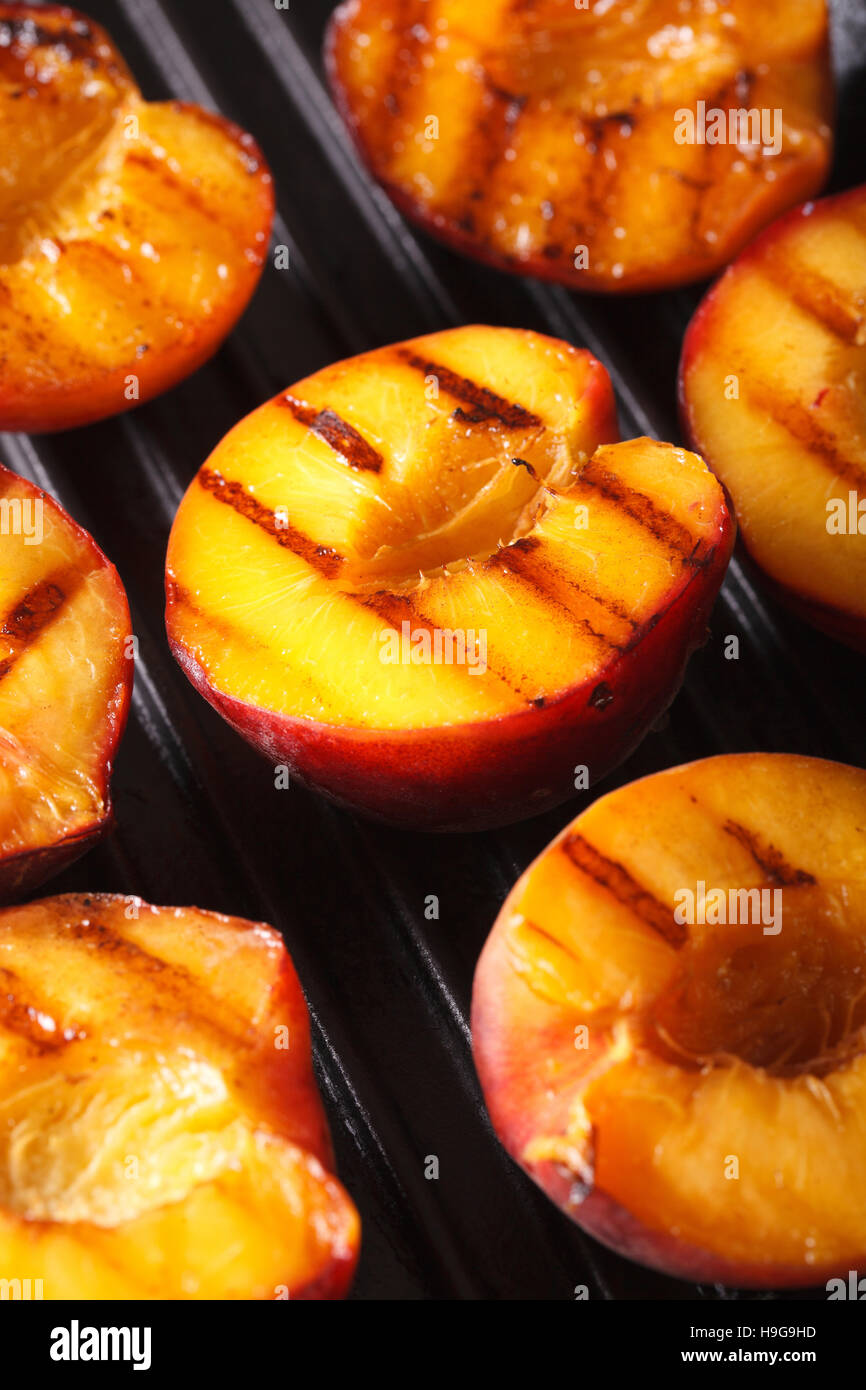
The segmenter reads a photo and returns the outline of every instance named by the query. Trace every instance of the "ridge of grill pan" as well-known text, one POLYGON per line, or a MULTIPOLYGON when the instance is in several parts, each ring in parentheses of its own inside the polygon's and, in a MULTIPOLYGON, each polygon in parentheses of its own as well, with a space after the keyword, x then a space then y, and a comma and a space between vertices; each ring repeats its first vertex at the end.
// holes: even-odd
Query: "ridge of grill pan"
MULTIPOLYGON (((713 616, 713 641, 692 658, 684 686, 662 728, 593 793, 540 818, 497 833, 429 838, 363 823, 297 787, 278 792, 269 765, 238 739, 193 691, 167 651, 163 621, 163 561, 169 527, 183 490, 218 439, 238 418, 290 382, 354 352, 465 321, 538 328, 592 349, 612 372, 624 433, 679 440, 673 388, 679 345, 700 290, 624 299, 590 299, 483 269, 410 230, 360 168, 324 87, 319 55, 332 0, 298 0, 285 12, 266 0, 86 0, 82 8, 110 30, 148 98, 178 96, 218 110, 255 134, 273 169, 279 206, 273 241, 289 247, 289 271, 268 266, 252 306, 216 358, 184 384, 133 414, 71 433, 46 437, 3 436, 0 458, 57 497, 115 561, 127 589, 140 646, 132 713, 113 781, 117 825, 109 840, 52 882, 46 892, 87 889, 133 893, 157 903, 186 903, 270 921, 285 934, 311 1008, 317 1072, 334 1134, 340 1176, 360 1208, 365 1230, 354 1299, 571 1299, 581 1283, 594 1298, 742 1298, 737 1290, 699 1289, 634 1266, 581 1235, 505 1157, 486 1119, 469 1053, 467 1015, 474 962, 508 887, 556 831, 598 793, 650 772, 711 753, 757 749, 800 752, 866 765, 860 659, 772 606, 735 560, 713 616), (740 635, 740 661, 724 662, 720 636, 740 635), (440 920, 427 923, 422 907, 430 892, 440 897, 440 920), (439 1156, 439 1181, 424 1180, 428 1154, 439 1156)), ((840 112, 833 190, 866 178, 863 151, 844 139, 866 85, 854 55, 866 51, 866 12, 852 0, 834 9, 840 112)))

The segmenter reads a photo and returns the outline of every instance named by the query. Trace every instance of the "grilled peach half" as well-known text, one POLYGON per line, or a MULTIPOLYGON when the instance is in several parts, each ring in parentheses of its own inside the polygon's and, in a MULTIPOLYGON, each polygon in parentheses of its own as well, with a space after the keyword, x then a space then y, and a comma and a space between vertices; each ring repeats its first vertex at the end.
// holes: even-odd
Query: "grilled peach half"
POLYGON ((84 424, 125 410, 160 393, 190 374, 215 351, 248 303, 263 265, 273 212, 271 177, 254 142, 230 122, 181 102, 146 103, 115 47, 103 29, 73 10, 51 5, 0 4, 0 369, 0 430, 46 431, 84 424))
POLYGON ((192 908, 156 908, 132 897, 68 895, 0 911, 0 1266, 8 1277, 41 1277, 46 1299, 228 1299, 339 1298, 345 1293, 356 1261, 360 1225, 351 1201, 333 1174, 330 1139, 312 1071, 307 1009, 295 971, 279 935, 271 927, 192 908))
POLYGON ((686 431, 730 491, 745 547, 777 598, 806 620, 861 651, 866 651, 866 184, 840 195, 804 205, 770 227, 741 255, 703 300, 686 333, 680 369, 680 397, 686 431))
POLYGON ((727 263, 761 227, 823 185, 831 155, 832 90, 825 0, 704 3, 694 0, 613 0, 602 5, 553 0, 517 5, 510 0, 349 0, 335 12, 325 51, 335 100, 368 167, 404 214, 455 248, 507 270, 555 280, 579 289, 613 292, 671 287, 706 276, 727 263))
POLYGON ((0 465, 0 901, 25 893, 76 858, 105 833, 111 818, 109 781, 114 754, 125 725, 133 676, 133 655, 127 599, 118 574, 89 535, 45 493, 0 465))
POLYGON ((506 1148, 557 1204, 585 1230, 624 1255, 684 1279, 760 1287, 812 1285, 866 1264, 866 987, 866 772, 799 755, 718 756, 648 777, 605 795, 574 821, 527 870, 509 896, 480 957, 474 985, 472 1029, 476 1064, 494 1125, 506 1148))
POLYGON ((691 648, 704 638, 706 620, 730 554, 733 528, 718 481, 694 454, 646 439, 617 444, 611 384, 603 367, 586 351, 528 331, 472 326, 418 338, 327 367, 254 411, 225 437, 189 487, 172 528, 167 563, 167 625, 172 650, 195 686, 233 726, 272 760, 342 803, 409 827, 452 830, 505 824, 557 805, 628 754, 674 696, 691 648))

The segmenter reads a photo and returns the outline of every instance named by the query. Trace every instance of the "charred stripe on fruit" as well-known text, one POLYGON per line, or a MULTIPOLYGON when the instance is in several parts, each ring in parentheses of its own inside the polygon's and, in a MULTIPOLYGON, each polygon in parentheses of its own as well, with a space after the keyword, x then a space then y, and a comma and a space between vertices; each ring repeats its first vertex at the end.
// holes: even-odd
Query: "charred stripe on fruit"
POLYGON ((597 631, 586 617, 576 613, 555 587, 545 581, 544 575, 534 570, 531 563, 526 568, 526 560, 540 545, 536 538, 523 537, 502 548, 489 557, 486 567, 499 569, 510 575, 520 583, 534 591, 541 599, 545 608, 554 609, 561 613, 571 626, 578 628, 584 636, 601 648, 601 657, 613 650, 624 650, 607 635, 597 631))
POLYGON ((441 194, 443 206, 451 205, 456 209, 452 215, 460 228, 470 234, 476 231, 476 215, 484 212, 488 206, 490 183, 495 172, 513 142, 515 130, 527 100, 525 96, 505 91, 495 85, 488 72, 484 69, 479 87, 479 105, 474 118, 466 131, 462 156, 455 169, 450 188, 441 194))
MULTIPOLYGON (((144 282, 141 276, 130 263, 130 258, 116 253, 111 248, 93 240, 81 238, 74 238, 68 241, 63 241, 57 237, 52 237, 51 241, 56 248, 60 256, 66 256, 71 259, 92 257, 105 263, 113 272, 117 272, 122 277, 124 286, 142 286, 144 282)), ((167 303, 160 299, 161 304, 167 303)))
POLYGON ((183 608, 193 615, 197 623, 204 624, 223 642, 244 642, 251 651, 260 654, 262 646, 248 631, 236 623, 232 623, 211 611, 206 611, 196 600, 189 590, 177 582, 173 576, 166 574, 166 597, 169 607, 183 608))
POLYGON ((686 564, 694 558, 697 538, 683 525, 659 509, 652 499, 623 482, 617 475, 600 465, 594 460, 590 460, 579 476, 579 482, 600 492, 604 497, 620 506, 624 512, 653 535, 660 542, 676 553, 686 564))
POLYGON ((351 467, 358 470, 380 473, 385 463, 383 456, 351 425, 330 409, 311 406, 288 393, 278 399, 277 403, 286 406, 297 421, 309 429, 325 443, 351 467))
POLYGON ((80 571, 66 567, 33 587, 6 616, 0 630, 0 681, 8 674, 23 653, 56 618, 72 594, 81 584, 83 577, 80 571))
POLYGON ((225 998, 217 998, 208 986, 206 978, 195 975, 179 964, 172 963, 146 950, 114 928, 92 919, 69 923, 67 929, 73 940, 88 945, 93 951, 111 956, 111 969, 120 971, 124 969, 134 976, 158 977, 160 995, 176 998, 184 1013, 223 1039, 245 1037, 250 1031, 249 1021, 235 1012, 225 998), (200 996, 207 1010, 191 1009, 187 1001, 193 992, 200 996))
POLYGON ((749 853, 767 877, 770 882, 785 886, 816 883, 815 878, 805 870, 795 868, 788 864, 781 852, 772 844, 763 842, 758 833, 733 820, 726 820, 723 825, 724 831, 738 841, 749 853))
MULTIPOLYGON (((274 514, 237 483, 228 481, 214 469, 202 468, 197 476, 200 486, 263 529, 276 540, 308 563, 326 578, 335 577, 344 561, 344 557, 327 547, 318 546, 309 538, 290 526, 278 528, 274 514)), ((433 633, 437 630, 413 605, 407 596, 391 595, 382 592, 374 595, 356 596, 346 593, 346 597, 355 597, 362 606, 372 609, 391 622, 410 617, 433 633)), ((498 673, 491 671, 488 663, 486 673, 494 676, 522 699, 526 698, 521 690, 498 673)), ((197 611, 185 590, 176 586, 174 595, 182 596, 192 611, 197 611)))
POLYGON ((571 832, 562 842, 562 851, 577 869, 604 889, 674 948, 681 948, 689 938, 686 926, 675 922, 673 909, 665 906, 633 878, 623 865, 602 855, 599 850, 582 836, 571 832))
POLYGON ((581 958, 567 940, 563 940, 547 929, 539 925, 537 920, 525 917, 521 914, 519 924, 524 932, 530 932, 551 943, 556 949, 575 961, 580 962, 581 958))
POLYGON ((602 597, 570 577, 558 571, 552 559, 546 556, 543 541, 536 537, 523 537, 490 558, 503 563, 507 561, 510 570, 560 606, 593 637, 604 643, 607 648, 624 651, 629 643, 616 640, 609 632, 599 632, 586 615, 575 612, 572 606, 576 599, 601 611, 599 615, 627 625, 633 635, 639 633, 639 624, 618 601, 602 597), (535 573, 526 558, 532 550, 542 553, 534 555, 535 573))
MULTIPOLYGON (((805 313, 812 317, 838 339, 850 346, 862 345, 864 314, 856 311, 853 305, 840 296, 838 284, 801 263, 789 264, 769 254, 761 260, 761 272, 805 313)), ((866 242, 864 242, 864 258, 866 258, 866 242)))
POLYGON ((778 384, 771 385, 745 378, 744 392, 748 399, 760 409, 766 411, 771 418, 809 452, 812 457, 839 478, 843 478, 860 492, 866 493, 866 471, 855 462, 840 453, 836 440, 820 423, 812 412, 795 398, 785 395, 778 384))
POLYGON ((265 531, 280 545, 290 550, 326 578, 337 576, 345 558, 330 547, 321 546, 289 524, 284 527, 277 524, 274 511, 266 507, 236 482, 227 480, 216 470, 202 468, 197 475, 199 486, 265 531))
MULTIPOLYGON (((410 594, 393 594, 382 590, 371 595, 359 599, 363 606, 369 608, 386 621, 396 627, 406 620, 429 633, 432 637, 443 628, 434 623, 418 609, 414 597, 410 594)), ((491 669, 489 662, 485 660, 485 676, 491 677, 528 704, 534 703, 525 697, 519 686, 509 681, 507 677, 491 669)), ((477 676, 467 676, 468 679, 477 680, 477 676)))
POLYGON ((213 210, 209 208, 191 183, 174 175, 163 160, 144 151, 133 149, 126 155, 126 163, 142 168, 150 176, 158 180, 163 187, 171 191, 187 208, 192 209, 204 219, 212 222, 213 210))
POLYGON ((382 77, 382 86, 385 93, 379 112, 380 119, 376 126, 382 133, 383 140, 391 133, 396 116, 405 114, 399 97, 413 86, 412 74, 417 68, 417 54, 429 35, 422 21, 422 10, 417 0, 399 0, 399 12, 394 23, 394 31, 399 35, 389 69, 382 77))
MULTIPOLYGON (((166 574, 166 596, 168 608, 177 612, 184 610, 193 618, 198 633, 200 646, 196 656, 192 658, 193 664, 203 670, 207 669, 207 659, 201 649, 201 644, 211 641, 218 651, 233 645, 243 646, 252 661, 260 661, 267 658, 267 651, 262 642, 240 624, 221 617, 212 610, 205 611, 188 591, 170 573, 166 574)), ((321 708, 325 707, 333 696, 330 688, 318 679, 318 671, 306 670, 299 680, 303 688, 311 692, 321 708)), ((180 663, 186 669, 186 661, 175 651, 180 663)))
POLYGON ((436 377, 440 391, 470 406, 473 413, 460 412, 461 417, 473 423, 494 419, 507 426, 515 428, 542 428, 545 422, 521 405, 507 400, 488 388, 406 348, 397 348, 397 356, 425 377, 436 377))

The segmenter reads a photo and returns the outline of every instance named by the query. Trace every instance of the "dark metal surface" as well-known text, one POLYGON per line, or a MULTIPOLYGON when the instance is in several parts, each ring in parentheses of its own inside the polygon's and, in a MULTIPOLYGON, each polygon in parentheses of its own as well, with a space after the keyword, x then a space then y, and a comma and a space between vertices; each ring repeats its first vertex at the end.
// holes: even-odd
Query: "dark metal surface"
MULTIPOLYGON (((503 897, 521 869, 589 798, 505 832, 445 838, 405 834, 360 822, 298 788, 274 790, 272 767, 238 739, 194 692, 169 656, 163 626, 163 561, 169 526, 183 490, 211 448, 237 419, 282 387, 347 354, 459 322, 483 321, 542 329, 593 349, 614 375, 624 433, 678 440, 674 382, 680 340, 699 290, 618 300, 585 298, 489 272, 411 232, 361 172, 323 87, 319 51, 331 0, 292 0, 288 13, 267 0, 91 0, 84 8, 110 29, 149 98, 179 96, 220 110, 253 132, 272 164, 280 207, 274 239, 290 248, 290 270, 270 269, 239 328, 212 363, 172 393, 126 417, 60 436, 3 436, 0 458, 56 495, 116 562, 127 589, 140 646, 132 715, 113 778, 117 824, 111 839, 43 890, 84 889, 135 893, 155 903, 187 903, 270 921, 283 931, 312 1007, 318 1073, 334 1133, 340 1172, 366 1223, 355 1298, 570 1299, 580 1283, 596 1298, 720 1297, 639 1269, 580 1235, 503 1155, 484 1117, 468 1047, 467 1013, 474 962, 503 897), (424 899, 438 894, 441 918, 425 922, 424 899), (425 1156, 439 1157, 439 1181, 424 1179, 425 1156)), ((802 752, 866 765, 863 660, 789 618, 765 599, 735 561, 714 614, 711 641, 695 657, 667 722, 600 790, 693 757, 756 749, 802 752), (725 635, 740 635, 740 660, 723 660, 725 635)), ((866 151, 856 129, 866 86, 866 8, 860 0, 835 5, 836 62, 840 80, 840 140, 832 189, 866 179, 866 151)))

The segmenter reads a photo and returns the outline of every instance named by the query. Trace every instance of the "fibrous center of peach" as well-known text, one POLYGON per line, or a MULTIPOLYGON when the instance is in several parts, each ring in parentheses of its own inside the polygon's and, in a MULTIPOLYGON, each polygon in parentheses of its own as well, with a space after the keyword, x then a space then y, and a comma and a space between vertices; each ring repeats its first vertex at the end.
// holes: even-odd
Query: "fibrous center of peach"
POLYGON ((131 1059, 115 1067, 100 1066, 72 1077, 53 1070, 0 1098, 0 1206, 32 1221, 85 1222, 112 1228, 163 1205, 182 1200, 194 1187, 240 1165, 249 1139, 249 1127, 239 1118, 219 1070, 200 1059, 184 1056, 131 1059))
POLYGON ((4 135, 0 152, 0 264, 9 265, 24 257, 33 244, 67 235, 102 207, 110 191, 112 175, 123 158, 126 136, 135 132, 123 126, 128 114, 123 105, 128 86, 109 70, 95 65, 89 71, 72 64, 62 48, 34 47, 26 61, 4 56, 3 37, 9 26, 0 26, 0 125, 4 135))
POLYGON ((555 492, 566 490, 575 480, 585 459, 574 456, 564 435, 542 425, 521 431, 474 422, 459 410, 452 415, 432 422, 424 453, 430 450, 429 466, 417 473, 429 483, 425 494, 418 485, 383 479, 375 500, 362 512, 350 538, 349 551, 339 587, 356 592, 378 588, 412 588, 425 578, 459 570, 485 560, 494 552, 530 534, 555 492))
POLYGON ((819 900, 824 895, 817 890, 781 890, 807 900, 788 910, 779 933, 766 935, 759 925, 717 925, 709 935, 693 937, 681 951, 677 977, 655 1003, 648 1021, 647 1041, 653 1050, 683 1066, 700 1066, 735 1058, 776 1076, 825 1075, 866 1048, 866 947, 862 937, 839 922, 839 899, 819 900))

